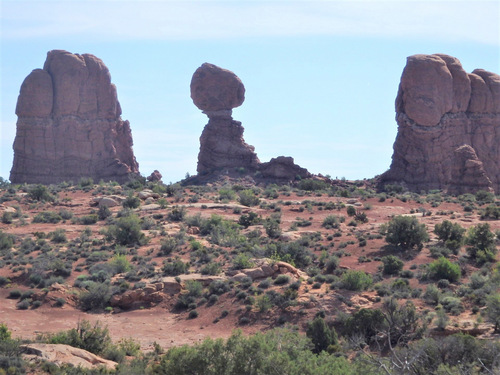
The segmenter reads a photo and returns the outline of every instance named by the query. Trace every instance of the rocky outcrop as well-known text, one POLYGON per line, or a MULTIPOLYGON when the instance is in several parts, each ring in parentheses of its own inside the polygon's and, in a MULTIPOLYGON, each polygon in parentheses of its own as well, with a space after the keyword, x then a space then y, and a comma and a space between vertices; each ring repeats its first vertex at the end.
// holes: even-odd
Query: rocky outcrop
POLYGON ((101 60, 90 54, 79 55, 60 50, 48 51, 43 69, 36 69, 26 77, 21 87, 16 109, 16 113, 18 117, 16 137, 14 143, 14 161, 9 180, 15 183, 58 183, 64 181, 77 181, 83 177, 90 177, 97 181, 101 180, 123 182, 138 173, 138 166, 132 150, 132 138, 129 122, 121 119, 121 108, 117 98, 116 87, 112 84, 109 71, 101 60))
POLYGON ((147 180, 153 182, 161 181, 162 177, 162 175, 158 170, 154 170, 151 174, 151 175, 147 177, 147 180))
POLYGON ((245 98, 245 88, 240 79, 232 72, 208 63, 204 64, 196 70, 191 81, 191 97, 195 105, 209 117, 209 122, 205 127, 200 138, 200 151, 198 157, 197 173, 201 175, 214 174, 229 174, 235 171, 241 174, 252 175, 259 171, 258 176, 274 180, 288 181, 293 180, 298 176, 302 177, 310 177, 309 172, 293 163, 293 158, 287 157, 279 157, 268 162, 261 164, 255 152, 254 147, 244 142, 243 135, 244 129, 241 123, 232 119, 232 109, 241 105, 245 98))
POLYGON ((464 71, 458 59, 442 54, 433 55, 416 55, 408 57, 402 76, 396 102, 396 118, 398 125, 398 134, 395 142, 391 168, 379 178, 382 184, 399 183, 414 191, 441 189, 450 193, 458 194, 480 190, 500 191, 500 75, 478 69, 469 74, 464 71))
POLYGON ((195 71, 191 83, 191 96, 195 105, 202 110, 209 118, 209 122, 205 127, 200 138, 200 151, 198 157, 197 172, 201 174, 227 169, 242 168, 255 171, 258 166, 259 162, 253 146, 246 144, 243 138, 244 129, 239 122, 232 119, 232 109, 243 104, 245 90, 242 82, 234 73, 211 64, 205 63, 195 71))
POLYGON ((53 363, 58 366, 65 365, 70 365, 74 367, 81 367, 87 369, 96 369, 100 367, 103 367, 109 370, 114 370, 118 364, 113 361, 104 359, 85 350, 62 344, 54 344, 32 343, 31 344, 23 345, 24 358, 28 360, 41 360, 53 363))
POLYGON ((298 178, 307 178, 312 176, 306 169, 299 166, 294 163, 294 159, 291 157, 287 157, 281 156, 276 158, 272 158, 269 162, 261 164, 259 168, 264 178, 271 178, 292 181, 298 178))

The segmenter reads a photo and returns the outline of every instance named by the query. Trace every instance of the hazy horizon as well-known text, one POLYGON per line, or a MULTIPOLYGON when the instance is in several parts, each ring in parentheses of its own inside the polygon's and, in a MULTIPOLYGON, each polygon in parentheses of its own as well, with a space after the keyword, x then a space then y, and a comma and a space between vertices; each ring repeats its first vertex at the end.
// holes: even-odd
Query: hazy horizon
POLYGON ((192 73, 206 61, 232 71, 240 77, 246 89, 246 101, 233 111, 233 119, 243 122, 245 142, 253 146, 262 163, 280 155, 294 157, 296 163, 312 172, 350 179, 370 178, 389 169, 397 129, 394 107, 400 77, 408 56, 415 54, 445 53, 458 58, 467 72, 480 68, 500 74, 500 3, 493 1, 202 1, 17 1, 4 0, 1 4, 1 51, 0 176, 8 179, 12 165, 16 121, 15 108, 20 87, 25 77, 34 69, 42 68, 48 50, 64 49, 74 53, 90 53, 102 59, 110 71, 123 112, 122 118, 130 121, 135 153, 141 173, 146 176, 158 168, 165 182, 182 180, 186 173, 195 174, 201 133, 208 119, 191 101, 189 89, 192 73))

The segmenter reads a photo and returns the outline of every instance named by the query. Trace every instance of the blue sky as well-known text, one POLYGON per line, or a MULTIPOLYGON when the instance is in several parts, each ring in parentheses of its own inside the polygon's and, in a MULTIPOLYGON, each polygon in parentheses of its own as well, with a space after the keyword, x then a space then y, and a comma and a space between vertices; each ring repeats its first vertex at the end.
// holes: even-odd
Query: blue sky
POLYGON ((246 88, 246 99, 242 106, 233 110, 233 119, 243 122, 245 142, 253 145, 262 163, 278 155, 293 156, 297 163, 313 172, 351 179, 370 178, 389 169, 397 127, 395 120, 394 101, 407 56, 419 53, 445 53, 459 58, 467 72, 479 67, 500 74, 500 1, 228 1, 95 1, 89 0, 45 1, 1 0, 1 17, 0 176, 8 179, 13 157, 12 145, 15 135, 15 105, 22 81, 33 69, 42 67, 48 50, 64 49, 74 53, 91 53, 102 59, 109 69, 123 110, 122 118, 130 120, 134 142, 134 150, 142 175, 149 175, 155 168, 161 171, 165 182, 174 182, 196 172, 199 137, 208 119, 195 107, 190 98, 189 86, 192 74, 205 61, 233 71, 241 78, 246 88))

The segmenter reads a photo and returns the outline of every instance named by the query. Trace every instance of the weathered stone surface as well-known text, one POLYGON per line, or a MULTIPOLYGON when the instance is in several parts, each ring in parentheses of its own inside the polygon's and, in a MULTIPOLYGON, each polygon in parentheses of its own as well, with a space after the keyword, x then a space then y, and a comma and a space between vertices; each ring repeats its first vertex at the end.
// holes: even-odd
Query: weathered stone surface
POLYGON ((117 365, 116 362, 104 359, 85 350, 62 344, 54 344, 32 343, 21 346, 24 350, 26 359, 39 359, 53 363, 59 366, 64 365, 70 365, 74 367, 81 367, 87 369, 93 369, 101 366, 113 371, 117 365))
POLYGON ((294 159, 291 157, 280 156, 276 158, 272 158, 269 162, 261 164, 259 168, 261 172, 263 177, 267 177, 284 180, 291 181, 295 180, 298 177, 303 178, 307 178, 312 176, 306 169, 299 166, 294 163, 294 159))
POLYGON ((195 105, 200 109, 204 111, 211 111, 230 110, 241 105, 245 98, 245 89, 243 84, 239 78, 232 72, 209 63, 205 63, 196 70, 192 78, 191 85, 191 97, 195 105))
POLYGON ((244 142, 243 135, 244 128, 241 123, 232 119, 232 109, 243 104, 245 90, 242 82, 234 73, 211 64, 205 63, 195 71, 191 83, 191 97, 195 105, 202 110, 209 118, 209 122, 205 127, 200 138, 200 149, 198 160, 197 172, 201 175, 218 174, 228 174, 236 170, 242 174, 253 174, 259 170, 263 178, 286 181, 294 180, 296 176, 305 177, 310 176, 309 172, 293 163, 293 158, 287 157, 279 157, 268 162, 261 164, 252 146, 244 142))
POLYGON ((221 172, 225 169, 244 168, 251 171, 257 169, 260 162, 254 150, 254 147, 244 142, 243 135, 244 129, 240 122, 233 121, 231 117, 227 118, 210 118, 209 122, 205 127, 200 138, 200 151, 198 157, 198 161, 197 172, 202 174, 217 171, 221 172))
POLYGON ((97 181, 102 179, 123 182, 138 173, 138 166, 133 153, 131 132, 129 122, 121 119, 121 110, 115 87, 111 82, 109 71, 101 60, 90 54, 79 55, 60 50, 48 51, 44 68, 35 70, 26 78, 21 87, 16 109, 18 117, 16 137, 14 143, 14 161, 10 177, 11 181, 17 183, 56 183, 64 181, 77 181, 83 177, 90 177, 97 181))
POLYGON ((390 169, 381 176, 381 183, 400 183, 415 191, 435 189, 440 189, 454 193, 474 192, 482 189, 500 191, 500 78, 497 74, 478 69, 469 74, 464 71, 457 59, 446 55, 417 55, 409 57, 401 78, 401 82, 396 102, 396 118, 398 125, 398 133, 394 146, 394 152, 390 169))
POLYGON ((162 175, 158 170, 154 170, 151 174, 151 175, 147 177, 147 180, 152 182, 161 181, 162 177, 162 175))

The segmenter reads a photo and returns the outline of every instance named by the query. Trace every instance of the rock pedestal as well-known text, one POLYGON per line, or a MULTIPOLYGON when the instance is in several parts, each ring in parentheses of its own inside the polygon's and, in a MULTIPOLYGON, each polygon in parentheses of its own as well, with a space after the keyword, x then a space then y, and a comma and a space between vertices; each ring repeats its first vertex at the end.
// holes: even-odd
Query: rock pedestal
POLYGON ((396 101, 396 118, 398 125, 398 133, 394 146, 391 168, 381 176, 381 184, 400 183, 415 191, 438 189, 458 194, 480 190, 500 191, 500 75, 477 69, 468 75, 463 69, 458 59, 443 54, 410 56, 404 69, 396 101))
POLYGON ((100 180, 124 182, 138 173, 138 166, 132 148, 133 141, 129 122, 121 119, 121 108, 117 98, 116 87, 112 84, 109 71, 101 60, 90 54, 79 55, 60 50, 48 51, 43 69, 36 69, 26 77, 21 87, 16 109, 16 113, 18 117, 16 137, 14 143, 14 161, 9 180, 14 183, 58 183, 64 181, 77 181, 83 177, 92 177, 96 182, 100 180))
POLYGON ((223 174, 237 170, 243 174, 258 175, 267 180, 286 181, 294 180, 298 176, 302 178, 310 177, 310 173, 305 169, 295 165, 292 157, 279 157, 267 163, 260 163, 253 146, 246 144, 243 138, 244 129, 241 123, 232 119, 232 109, 241 105, 244 100, 245 89, 243 83, 234 73, 211 64, 205 63, 195 71, 191 83, 191 97, 195 105, 203 111, 209 118, 209 122, 205 127, 200 138, 200 151, 198 157, 197 171, 200 175, 215 174, 223 174))

